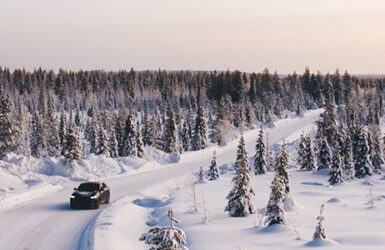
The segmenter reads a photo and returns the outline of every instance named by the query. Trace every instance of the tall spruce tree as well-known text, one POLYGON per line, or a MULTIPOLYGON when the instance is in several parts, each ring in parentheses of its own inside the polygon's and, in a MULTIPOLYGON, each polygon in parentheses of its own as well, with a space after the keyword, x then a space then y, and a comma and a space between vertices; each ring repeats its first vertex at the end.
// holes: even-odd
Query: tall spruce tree
POLYGON ((332 185, 343 182, 342 168, 341 167, 342 163, 341 158, 341 154, 340 145, 338 144, 336 144, 333 157, 329 174, 329 179, 328 181, 330 185, 332 185))
POLYGON ((248 164, 247 154, 246 150, 243 135, 241 137, 238 148, 237 160, 235 164, 236 170, 236 174, 232 181, 233 187, 226 198, 229 201, 224 211, 227 211, 231 217, 243 217, 254 213, 255 209, 252 203, 252 198, 255 194, 251 186, 250 179, 250 172, 248 164))
POLYGON ((310 135, 308 135, 304 137, 304 146, 302 159, 300 162, 300 170, 303 171, 312 171, 316 169, 314 157, 314 154, 312 144, 312 140, 310 135))
POLYGON ((267 170, 266 155, 266 148, 264 143, 264 139, 262 126, 261 126, 257 140, 256 145, 256 152, 254 158, 254 174, 256 175, 265 174, 267 170))
POLYGON ((108 142, 109 144, 109 140, 107 136, 105 131, 104 131, 101 126, 100 129, 99 129, 96 141, 95 150, 95 155, 104 155, 108 157, 110 157, 110 152, 108 142))
POLYGON ((130 113, 127 118, 125 123, 124 132, 123 143, 120 156, 124 157, 127 156, 137 156, 136 132, 135 127, 135 121, 134 114, 130 113))
POLYGON ((65 138, 64 152, 63 155, 70 163, 75 160, 79 160, 81 158, 82 154, 79 135, 78 134, 75 128, 74 124, 72 120, 69 120, 69 123, 67 128, 67 132, 65 138))
POLYGON ((288 172, 289 166, 289 157, 288 153, 286 149, 286 145, 285 140, 282 144, 280 153, 279 154, 276 158, 275 161, 275 170, 284 182, 285 198, 287 197, 290 191, 289 180, 289 176, 288 172))
POLYGON ((331 160, 329 144, 328 145, 327 139, 322 133, 318 141, 318 156, 317 158, 318 162, 318 166, 317 170, 327 169, 328 171, 330 168, 331 160))
POLYGON ((31 124, 31 132, 30 143, 31 155, 37 158, 44 157, 45 157, 45 145, 46 145, 45 141, 45 137, 43 125, 40 116, 37 111, 38 110, 35 110, 32 117, 31 124))
POLYGON ((371 171, 372 166, 369 157, 369 148, 367 138, 367 134, 364 127, 359 126, 355 128, 355 133, 353 139, 353 153, 354 161, 355 177, 360 178, 362 178, 369 175, 372 175, 372 169, 371 171))
POLYGON ((16 150, 16 146, 14 137, 16 132, 10 118, 10 114, 12 110, 12 106, 8 95, 4 94, 2 88, 4 86, 0 86, 0 159, 2 159, 6 154, 10 152, 14 152, 16 150))
POLYGON ((285 199, 286 196, 285 191, 285 181, 279 173, 280 172, 276 172, 275 175, 273 182, 272 180, 270 197, 267 205, 265 209, 264 220, 264 225, 269 226, 277 224, 286 224, 286 221, 283 207, 283 203, 285 199))
POLYGON ((144 158, 145 154, 144 148, 144 144, 142 140, 142 138, 140 126, 139 122, 137 122, 137 126, 136 139, 137 155, 137 157, 142 158, 144 158))
POLYGON ((170 105, 168 105, 167 110, 167 118, 165 124, 164 132, 163 136, 164 146, 164 152, 176 155, 180 154, 179 143, 178 145, 177 136, 177 129, 176 125, 174 112, 172 110, 170 105))
POLYGON ((46 140, 46 144, 47 154, 52 157, 56 157, 60 155, 60 140, 58 126, 54 111, 52 107, 48 106, 47 114, 45 118, 45 124, 46 140))
POLYGON ((207 147, 208 140, 207 137, 208 137, 207 128, 206 118, 204 112, 204 111, 199 101, 198 104, 198 108, 197 115, 195 120, 195 124, 193 136, 192 141, 192 149, 196 151, 199 150, 203 149, 207 147))

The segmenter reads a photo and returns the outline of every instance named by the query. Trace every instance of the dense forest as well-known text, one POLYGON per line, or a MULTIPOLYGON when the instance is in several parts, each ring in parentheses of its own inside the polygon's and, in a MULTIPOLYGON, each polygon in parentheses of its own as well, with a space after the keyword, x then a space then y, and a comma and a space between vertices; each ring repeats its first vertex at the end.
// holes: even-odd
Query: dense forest
MULTIPOLYGON (((311 73, 308 68, 301 74, 280 75, 267 69, 259 73, 249 73, 237 71, 218 71, 204 72, 182 71, 120 71, 116 72, 96 71, 57 71, 39 69, 32 71, 21 69, 10 70, 6 68, 0 68, 0 158, 10 152, 37 157, 54 157, 62 155, 69 161, 80 159, 91 153, 115 157, 135 156, 144 157, 144 146, 151 146, 170 154, 180 154, 186 151, 203 149, 211 143, 222 145, 235 138, 236 133, 264 125, 272 126, 275 120, 293 114, 301 116, 304 111, 323 107, 325 111, 318 124, 317 141, 309 150, 309 140, 305 134, 301 140, 303 151, 319 150, 325 152, 336 146, 336 138, 341 141, 339 147, 342 152, 357 152, 362 152, 363 144, 369 145, 368 154, 382 149, 382 137, 379 129, 380 117, 384 115, 385 78, 362 78, 345 73, 341 74, 337 71, 333 74, 311 73), (353 142, 345 146, 347 138, 353 142), (371 128, 368 135, 366 127, 371 128)), ((322 155, 317 160, 321 169, 330 156, 322 155)), ((302 168, 312 168, 311 164, 301 162, 302 168)), ((356 175, 365 175, 364 170, 356 175)))

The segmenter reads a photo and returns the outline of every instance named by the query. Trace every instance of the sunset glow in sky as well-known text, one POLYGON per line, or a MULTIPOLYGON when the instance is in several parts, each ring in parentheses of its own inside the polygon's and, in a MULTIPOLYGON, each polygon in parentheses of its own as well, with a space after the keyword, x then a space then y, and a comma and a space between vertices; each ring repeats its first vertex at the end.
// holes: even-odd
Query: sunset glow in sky
POLYGON ((24 67, 31 69, 38 67, 57 69, 61 67, 68 69, 98 69, 115 70, 133 67, 138 70, 147 69, 171 69, 217 70, 236 69, 247 71, 261 71, 265 66, 280 73, 302 72, 306 66, 324 72, 333 72, 336 68, 354 73, 385 73, 385 1, 379 0, 188 0, 0 0, 0 65, 10 67, 24 67))

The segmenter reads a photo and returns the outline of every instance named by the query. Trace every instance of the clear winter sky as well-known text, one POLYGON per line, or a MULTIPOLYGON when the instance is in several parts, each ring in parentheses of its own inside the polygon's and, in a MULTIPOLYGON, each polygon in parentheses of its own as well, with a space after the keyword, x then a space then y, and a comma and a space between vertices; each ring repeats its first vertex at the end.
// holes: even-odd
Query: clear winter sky
POLYGON ((165 69, 226 70, 261 71, 265 66, 280 73, 302 72, 307 65, 314 71, 331 72, 338 68, 342 71, 347 70, 352 73, 385 73, 385 0, 172 0, 0 0, 0 65, 11 67, 25 67, 29 70, 39 66, 56 69, 62 67, 68 69, 120 69, 133 67, 137 69, 165 69))

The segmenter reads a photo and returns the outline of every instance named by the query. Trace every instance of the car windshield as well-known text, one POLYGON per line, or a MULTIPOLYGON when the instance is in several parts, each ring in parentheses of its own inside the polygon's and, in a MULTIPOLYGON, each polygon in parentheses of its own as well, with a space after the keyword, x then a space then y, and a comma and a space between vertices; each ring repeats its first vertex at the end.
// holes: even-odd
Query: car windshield
POLYGON ((97 183, 85 183, 81 184, 78 188, 78 191, 89 192, 99 191, 99 184, 97 183))

